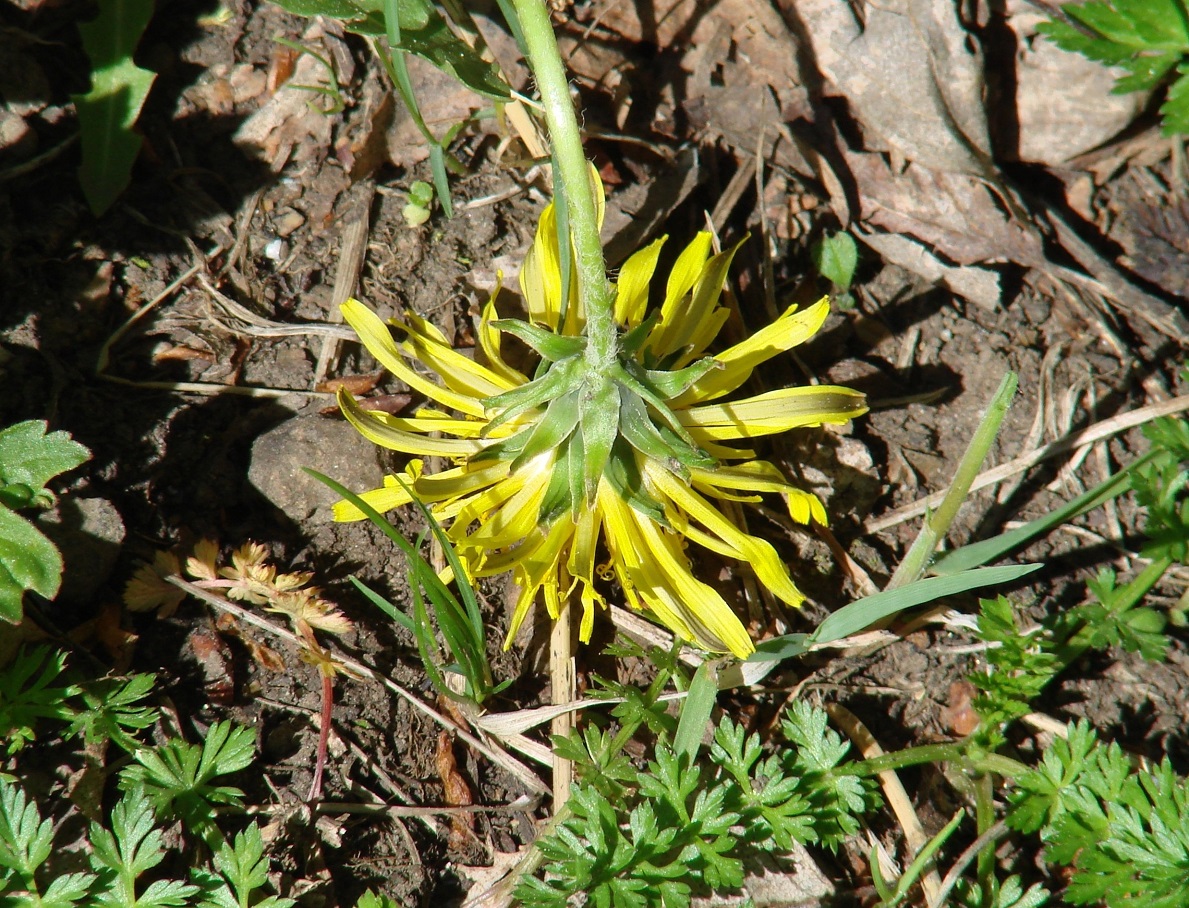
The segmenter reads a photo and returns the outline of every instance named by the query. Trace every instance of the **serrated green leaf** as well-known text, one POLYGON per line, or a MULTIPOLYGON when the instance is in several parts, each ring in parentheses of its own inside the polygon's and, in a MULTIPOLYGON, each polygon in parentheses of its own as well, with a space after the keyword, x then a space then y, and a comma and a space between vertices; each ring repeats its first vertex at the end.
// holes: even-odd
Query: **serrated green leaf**
POLYGON ((31 590, 47 599, 52 599, 60 589, 63 567, 61 555, 52 542, 30 522, 7 508, 0 507, 0 620, 15 624, 20 622, 23 610, 22 603, 24 591, 31 590))
MULTIPOLYGON (((496 65, 485 61, 468 45, 451 31, 446 21, 434 6, 425 0, 402 0, 397 4, 399 20, 399 49, 421 57, 453 77, 475 93, 496 101, 509 100, 510 92, 496 65)), ((308 17, 322 15, 341 20, 348 30, 371 37, 382 37, 387 34, 383 0, 274 0, 289 12, 308 17)))
POLYGON ((133 130, 157 74, 136 65, 132 57, 153 13, 154 0, 100 0, 98 18, 79 26, 84 49, 91 61, 91 89, 87 93, 74 96, 80 127, 82 154, 79 176, 91 210, 97 216, 103 214, 128 185, 132 167, 142 145, 142 137, 133 130))
POLYGON ((355 908, 399 908, 396 904, 389 896, 382 894, 378 894, 369 888, 359 898, 356 904, 355 908))
POLYGON ((88 449, 74 440, 64 431, 49 432, 46 421, 28 420, 0 430, 0 485, 19 484, 27 486, 36 491, 42 489, 53 477, 79 466, 91 457, 88 449))
POLYGON ((213 860, 215 869, 221 877, 213 887, 208 885, 201 908, 288 908, 295 900, 273 896, 260 900, 253 896, 254 891, 267 885, 269 864, 264 852, 263 840, 258 825, 254 823, 236 835, 232 843, 223 842, 213 860))
POLYGON ((0 780, 0 867, 12 869, 26 879, 31 879, 36 870, 50 856, 52 845, 53 825, 50 819, 42 820, 36 804, 28 799, 23 789, 15 784, 0 780))
POLYGON ((58 877, 52 881, 41 896, 38 908, 77 908, 82 905, 92 885, 96 878, 94 874, 83 872, 75 872, 58 877))
POLYGON ((1169 87, 1165 103, 1160 108, 1163 135, 1169 136, 1189 134, 1189 63, 1182 63, 1177 67, 1178 77, 1169 87))

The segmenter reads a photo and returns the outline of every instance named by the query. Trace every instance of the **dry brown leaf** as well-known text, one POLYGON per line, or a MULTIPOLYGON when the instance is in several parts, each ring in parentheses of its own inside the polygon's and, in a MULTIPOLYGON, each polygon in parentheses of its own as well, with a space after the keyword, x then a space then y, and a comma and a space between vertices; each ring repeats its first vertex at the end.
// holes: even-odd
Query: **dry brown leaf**
POLYGON ((938 170, 992 177, 990 132, 983 106, 983 61, 976 43, 958 19, 958 6, 950 0, 895 0, 889 3, 853 4, 845 0, 781 0, 787 14, 802 25, 811 42, 815 64, 847 102, 863 129, 867 149, 892 151, 938 170))
POLYGON ((981 720, 972 703, 978 691, 971 682, 964 680, 952 682, 949 689, 948 703, 941 711, 941 719, 944 724, 956 737, 967 737, 979 726, 981 720))
POLYGON ((158 350, 154 351, 152 358, 154 363, 158 363, 166 361, 187 361, 200 360, 213 363, 217 357, 210 351, 197 349, 183 344, 170 345, 158 350))
POLYGON ((187 644, 198 664, 203 678, 203 690, 209 702, 217 705, 228 706, 234 701, 235 687, 233 654, 227 644, 220 635, 212 630, 204 630, 200 628, 191 632, 187 640, 187 644))
MULTIPOLYGON (((454 807, 468 807, 473 805, 474 801, 470 788, 458 768, 454 752, 452 736, 444 729, 439 732, 435 759, 436 767, 443 785, 445 804, 454 807)), ((450 846, 456 850, 464 847, 467 841, 474 833, 474 815, 469 813, 454 813, 451 818, 450 846)))
POLYGON ((950 173, 911 163, 899 172, 893 171, 882 154, 848 153, 846 159, 857 186, 860 204, 860 216, 864 223, 890 233, 914 237, 955 265, 1010 262, 1025 265, 1037 265, 1044 261, 1041 237, 1033 229, 1022 224, 1005 211, 997 193, 981 180, 957 173, 950 173))
MULTIPOLYGON (((767 125, 765 146, 771 148, 778 138, 778 125, 810 114, 810 104, 799 64, 804 52, 791 29, 771 3, 761 0, 718 0, 710 16, 701 0, 661 0, 651 4, 613 3, 599 10, 599 25, 621 35, 632 43, 649 43, 665 49, 684 51, 679 68, 689 75, 684 85, 676 87, 685 111, 696 128, 712 136, 720 136, 741 154, 754 155, 760 128, 767 125)), ((610 73, 623 65, 615 54, 585 63, 590 78, 604 84, 610 73)), ((806 169, 795 149, 783 142, 774 148, 778 164, 806 169)), ((574 65, 582 72, 584 54, 593 52, 594 42, 583 42, 573 49, 574 65)), ((656 73, 646 68, 629 79, 654 79, 656 73)))
POLYGON ((385 374, 381 369, 372 373, 361 375, 350 375, 333 378, 318 384, 316 390, 320 392, 335 393, 341 388, 346 390, 354 396, 358 397, 370 392, 374 389, 385 374))
MULTIPOLYGON (((329 147, 334 120, 308 103, 320 97, 315 93, 298 85, 331 88, 331 82, 326 67, 308 53, 298 58, 293 68, 291 79, 254 113, 243 122, 232 137, 235 144, 279 170, 296 149, 298 157, 318 157, 329 147)), ((321 29, 316 24, 303 33, 301 44, 311 44, 323 35, 321 29)))

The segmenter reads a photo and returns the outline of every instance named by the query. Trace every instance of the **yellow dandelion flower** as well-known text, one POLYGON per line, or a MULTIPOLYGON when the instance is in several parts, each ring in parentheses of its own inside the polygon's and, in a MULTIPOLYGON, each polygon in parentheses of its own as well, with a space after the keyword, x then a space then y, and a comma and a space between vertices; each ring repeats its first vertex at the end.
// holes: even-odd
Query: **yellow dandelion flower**
MULTIPOLYGON (((663 239, 637 252, 622 266, 615 289, 614 317, 621 330, 617 362, 609 368, 591 363, 582 334, 585 318, 573 279, 565 299, 553 205, 545 209, 519 279, 529 322, 497 318, 494 296, 483 308, 477 334, 482 363, 453 349, 439 330, 413 313, 388 325, 359 301, 348 300, 342 314, 377 361, 429 401, 409 418, 363 410, 345 390, 338 397, 346 418, 372 442, 407 454, 442 456, 455 464, 443 472, 427 475, 419 458, 362 498, 381 512, 410 502, 402 481, 443 520, 471 580, 511 570, 520 589, 506 643, 510 642, 539 595, 554 619, 575 592, 582 607, 580 638, 589 640, 597 607, 607 606, 597 581, 614 576, 631 607, 648 611, 680 637, 711 651, 746 657, 755 649, 747 631, 717 590, 694 577, 687 542, 751 565, 758 579, 781 600, 795 607, 804 600, 772 545, 737 528, 720 510, 717 501, 757 501, 762 493, 783 496, 795 521, 826 523, 826 512, 817 497, 790 484, 777 468, 734 443, 795 428, 845 422, 867 411, 863 394, 837 386, 786 388, 738 400, 722 400, 746 381, 756 366, 812 337, 830 311, 826 298, 801 310, 792 306, 770 325, 722 352, 705 354, 729 316, 719 297, 734 250, 713 254, 711 236, 701 233, 679 256, 668 278, 662 306, 650 315, 646 306, 663 239), (505 361, 500 333, 516 335, 540 354, 542 364, 532 379, 505 361)), ((360 510, 343 501, 335 509, 339 520, 362 519, 360 510)))

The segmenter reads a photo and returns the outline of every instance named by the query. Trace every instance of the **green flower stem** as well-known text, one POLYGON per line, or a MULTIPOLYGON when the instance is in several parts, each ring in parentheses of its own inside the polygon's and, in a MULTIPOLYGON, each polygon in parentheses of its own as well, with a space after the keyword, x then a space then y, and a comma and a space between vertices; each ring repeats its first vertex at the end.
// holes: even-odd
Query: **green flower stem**
POLYGON ((570 97, 568 81, 544 0, 512 0, 524 34, 525 51, 540 91, 559 182, 566 201, 577 270, 579 295, 585 312, 588 360, 601 372, 606 372, 615 361, 617 350, 617 334, 613 317, 613 296, 607 279, 594 194, 577 119, 570 97))
POLYGON ((881 755, 836 768, 833 772, 840 774, 867 776, 876 775, 885 771, 894 771, 921 764, 950 762, 963 763, 978 771, 992 772, 1010 779, 1027 771, 1029 767, 1020 762, 999 754, 989 753, 971 754, 962 742, 921 745, 881 755))

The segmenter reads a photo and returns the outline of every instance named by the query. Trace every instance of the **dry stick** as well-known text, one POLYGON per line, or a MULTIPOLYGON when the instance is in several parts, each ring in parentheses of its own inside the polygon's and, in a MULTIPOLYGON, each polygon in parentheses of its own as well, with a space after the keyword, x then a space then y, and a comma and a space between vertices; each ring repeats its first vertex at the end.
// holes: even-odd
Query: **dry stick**
MULTIPOLYGON (((1035 449, 978 475, 970 487, 971 492, 996 483, 1046 460, 1110 437, 1155 419, 1176 414, 1189 409, 1189 394, 1178 397, 1132 411, 1095 424, 1071 435, 1035 449)), ((938 506, 947 492, 943 490, 921 499, 916 502, 864 522, 861 527, 865 533, 879 532, 922 514, 938 506)))
MULTIPOLYGON (((361 189, 362 198, 358 201, 355 211, 355 217, 343 228, 341 250, 336 269, 331 301, 330 322, 342 323, 342 315, 339 306, 356 292, 365 259, 370 228, 370 210, 375 194, 375 183, 370 183, 361 189)), ((311 383, 311 389, 316 389, 334 366, 339 352, 339 336, 324 336, 311 383)))
MULTIPOLYGON (((456 734, 468 744, 513 775, 534 793, 546 793, 550 789, 529 768, 499 747, 488 744, 433 710, 400 685, 368 666, 346 656, 336 655, 337 662, 350 671, 380 684, 443 727, 456 734)), ((277 626, 260 616, 212 593, 176 575, 166 577, 168 582, 210 605, 291 643, 300 648, 305 644, 298 636, 287 629, 277 626)))
MULTIPOLYGON (((930 842, 895 771, 888 770, 877 774, 882 786, 889 805, 900 823, 911 853, 914 857, 930 842)), ((866 759, 879 756, 885 753, 870 732, 854 714, 839 704, 829 704, 826 709, 831 718, 842 727, 866 759)), ((929 905, 934 905, 941 888, 941 878, 935 869, 929 869, 922 875, 920 883, 929 905)))
POLYGON ((1071 269, 1051 264, 1042 269, 1051 275, 1076 285, 1089 288, 1124 312, 1141 319, 1168 337, 1181 342, 1189 329, 1189 319, 1172 305, 1145 292, 1128 280, 1113 263, 1102 256, 1073 229, 1058 212, 1046 207, 1044 212, 1047 222, 1056 235, 1061 245, 1090 276, 1083 275, 1071 269))
MULTIPOLYGON (((562 606, 551 633, 550 642, 550 667, 553 705, 563 706, 576 700, 575 661, 573 647, 572 602, 565 602, 562 606)), ((553 775, 553 809, 555 815, 563 808, 569 797, 574 775, 572 762, 558 753, 555 747, 552 755, 553 775)), ((551 731, 553 735, 567 737, 575 725, 573 712, 565 711, 552 718, 551 731)))

